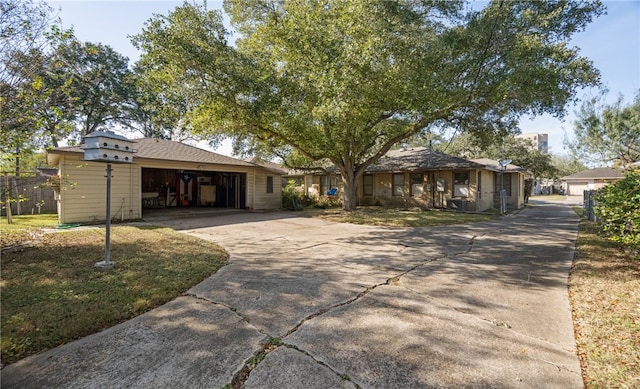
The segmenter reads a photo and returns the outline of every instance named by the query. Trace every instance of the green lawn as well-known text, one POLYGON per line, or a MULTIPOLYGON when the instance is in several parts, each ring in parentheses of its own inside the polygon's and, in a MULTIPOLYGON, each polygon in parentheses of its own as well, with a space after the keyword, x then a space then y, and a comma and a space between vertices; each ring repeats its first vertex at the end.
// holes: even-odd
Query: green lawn
MULTIPOLYGON (((0 286, 1 292, 1 348, 2 364, 8 364, 30 355, 96 332, 136 316, 173 299, 215 272, 226 263, 228 257, 225 251, 215 244, 185 235, 166 228, 123 226, 114 226, 111 231, 111 260, 116 263, 112 270, 97 270, 94 263, 104 260, 104 228, 92 228, 48 233, 32 246, 18 251, 2 253, 0 286)), ((1 227, 4 235, 6 224, 1 227)), ((49 223, 45 216, 43 224, 49 223)))
POLYGON ((324 210, 312 209, 308 209, 302 212, 303 216, 319 218, 339 222, 385 226, 408 227, 416 227, 471 223, 495 219, 497 216, 493 214, 479 214, 440 210, 434 210, 424 211, 418 208, 406 209, 370 206, 372 207, 358 207, 354 212, 345 212, 339 209, 330 209, 324 210))

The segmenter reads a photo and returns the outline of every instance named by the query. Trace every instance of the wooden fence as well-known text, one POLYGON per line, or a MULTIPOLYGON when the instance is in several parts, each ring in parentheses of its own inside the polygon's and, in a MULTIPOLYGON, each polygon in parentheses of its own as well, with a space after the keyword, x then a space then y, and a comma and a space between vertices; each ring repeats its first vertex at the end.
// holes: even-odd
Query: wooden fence
POLYGON ((6 215, 6 206, 7 194, 11 199, 11 211, 12 215, 36 214, 41 213, 53 213, 57 212, 57 203, 53 189, 46 185, 48 176, 38 171, 35 173, 23 174, 19 177, 11 176, 0 176, 0 190, 2 206, 0 211, 0 215, 6 215), (19 199, 19 201, 14 200, 19 199))

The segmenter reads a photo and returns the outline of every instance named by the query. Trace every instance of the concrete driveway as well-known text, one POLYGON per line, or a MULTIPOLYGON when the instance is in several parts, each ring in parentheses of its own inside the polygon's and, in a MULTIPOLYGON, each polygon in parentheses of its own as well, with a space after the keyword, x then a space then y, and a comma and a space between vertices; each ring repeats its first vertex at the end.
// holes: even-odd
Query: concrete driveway
POLYGON ((573 335, 573 327, 567 293, 567 278, 574 253, 578 218, 567 205, 539 203, 523 211, 492 222, 433 228, 387 228, 334 223, 297 217, 290 213, 247 213, 155 221, 220 244, 232 254, 230 264, 177 299, 142 316, 102 332, 3 368, 2 387, 124 387, 219 388, 226 385, 249 388, 548 388, 579 388, 583 386, 573 335))

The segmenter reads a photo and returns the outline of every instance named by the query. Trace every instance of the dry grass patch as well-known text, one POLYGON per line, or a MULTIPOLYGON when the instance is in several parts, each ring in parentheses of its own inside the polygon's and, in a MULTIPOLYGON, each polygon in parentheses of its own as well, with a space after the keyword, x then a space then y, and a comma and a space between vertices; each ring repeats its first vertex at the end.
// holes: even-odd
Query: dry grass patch
POLYGON ((30 355, 96 332, 136 316, 173 299, 218 270, 227 262, 227 253, 215 244, 179 233, 167 228, 116 226, 111 229, 111 259, 117 265, 109 271, 98 270, 93 266, 104 259, 104 228, 94 228, 45 234, 40 242, 19 252, 3 253, 1 259, 2 271, 0 284, 2 293, 1 340, 2 364, 11 363, 30 355))
POLYGON ((585 384, 586 388, 640 388, 640 260, 632 260, 619 245, 597 235, 598 227, 595 223, 584 220, 580 224, 580 231, 576 259, 570 276, 569 285, 570 298, 573 311, 577 346, 582 365, 585 384))
POLYGON ((454 224, 462 224, 492 220, 498 216, 491 214, 481 214, 434 210, 424 211, 418 208, 404 209, 381 207, 375 207, 360 207, 356 210, 352 212, 346 212, 338 209, 320 210, 305 210, 302 215, 340 222, 359 224, 385 226, 408 227, 417 227, 432 226, 454 224))

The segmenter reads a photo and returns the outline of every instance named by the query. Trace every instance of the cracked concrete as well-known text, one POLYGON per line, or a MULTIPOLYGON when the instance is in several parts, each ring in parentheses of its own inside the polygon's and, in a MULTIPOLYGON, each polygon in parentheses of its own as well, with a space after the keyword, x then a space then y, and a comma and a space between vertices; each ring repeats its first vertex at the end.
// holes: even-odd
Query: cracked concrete
POLYGON ((426 228, 389 228, 333 223, 315 219, 296 218, 292 213, 240 213, 160 222, 190 234, 219 243, 231 253, 230 264, 177 299, 142 316, 105 331, 5 367, 2 371, 2 387, 133 387, 219 388, 225 386, 252 388, 388 388, 481 387, 518 388, 549 387, 578 388, 583 386, 576 354, 566 284, 577 233, 577 218, 567 206, 546 204, 491 222, 469 225, 426 228))

